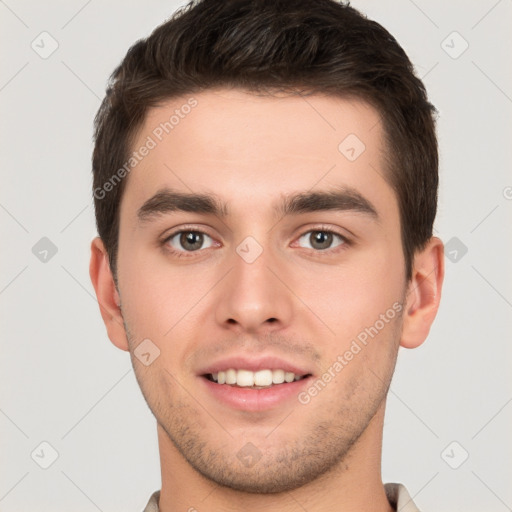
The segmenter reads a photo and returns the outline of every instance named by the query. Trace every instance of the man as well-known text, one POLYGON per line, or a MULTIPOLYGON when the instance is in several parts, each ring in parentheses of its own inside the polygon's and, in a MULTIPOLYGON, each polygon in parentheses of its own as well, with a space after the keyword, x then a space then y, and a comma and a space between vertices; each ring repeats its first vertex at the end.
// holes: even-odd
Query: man
POLYGON ((115 72, 95 121, 94 194, 99 237, 92 240, 90 272, 110 341, 129 354, 145 400, 157 420, 163 487, 152 495, 145 511, 209 510, 282 511, 417 511, 404 485, 381 483, 380 464, 385 403, 399 347, 415 348, 425 340, 438 309, 444 272, 442 242, 431 234, 437 204, 438 164, 433 108, 405 53, 387 31, 350 7, 331 0, 206 0, 191 3, 154 31, 150 37, 135 44, 115 72))

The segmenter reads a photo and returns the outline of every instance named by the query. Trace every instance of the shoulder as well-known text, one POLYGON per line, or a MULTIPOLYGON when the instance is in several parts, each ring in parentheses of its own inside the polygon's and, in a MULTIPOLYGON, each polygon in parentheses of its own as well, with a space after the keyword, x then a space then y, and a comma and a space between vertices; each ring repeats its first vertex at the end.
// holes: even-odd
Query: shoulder
POLYGON ((159 512, 159 504, 160 490, 153 492, 146 506, 143 511, 144 512, 159 512))
POLYGON ((388 483, 384 485, 384 486, 388 500, 395 510, 402 512, 420 512, 413 501, 404 485, 399 483, 388 483))

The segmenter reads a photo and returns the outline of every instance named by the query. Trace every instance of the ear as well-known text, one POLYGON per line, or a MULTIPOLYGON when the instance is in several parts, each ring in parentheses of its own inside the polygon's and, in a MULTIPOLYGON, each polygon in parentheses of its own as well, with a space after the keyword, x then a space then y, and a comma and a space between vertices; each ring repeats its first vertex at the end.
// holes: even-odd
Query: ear
POLYGON ((432 237, 423 250, 417 253, 414 258, 412 276, 408 286, 406 301, 406 306, 404 310, 402 336, 400 345, 407 348, 416 348, 424 342, 437 313, 439 306, 444 275, 444 247, 442 241, 436 237, 432 237))
POLYGON ((107 252, 101 239, 97 236, 91 243, 91 256, 89 270, 91 280, 94 287, 101 314, 106 327, 109 338, 114 345, 122 350, 129 351, 129 346, 124 326, 122 314, 120 307, 120 297, 115 284, 111 271, 107 252))

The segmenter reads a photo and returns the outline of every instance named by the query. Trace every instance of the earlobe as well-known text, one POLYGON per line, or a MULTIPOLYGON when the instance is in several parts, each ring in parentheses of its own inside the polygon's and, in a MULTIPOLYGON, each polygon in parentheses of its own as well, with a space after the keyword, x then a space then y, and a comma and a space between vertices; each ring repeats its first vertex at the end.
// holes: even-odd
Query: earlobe
POLYGON ((95 290, 98 303, 100 308, 100 312, 106 327, 109 338, 114 345, 123 350, 129 351, 129 346, 124 326, 120 305, 120 297, 115 285, 109 263, 107 252, 101 239, 97 236, 91 243, 91 256, 89 270, 91 280, 95 290))
POLYGON ((444 275, 444 247, 442 241, 436 237, 432 237, 424 249, 416 254, 414 260, 412 277, 408 287, 403 316, 403 327, 400 345, 407 348, 416 348, 424 342, 437 313, 439 306, 444 275))

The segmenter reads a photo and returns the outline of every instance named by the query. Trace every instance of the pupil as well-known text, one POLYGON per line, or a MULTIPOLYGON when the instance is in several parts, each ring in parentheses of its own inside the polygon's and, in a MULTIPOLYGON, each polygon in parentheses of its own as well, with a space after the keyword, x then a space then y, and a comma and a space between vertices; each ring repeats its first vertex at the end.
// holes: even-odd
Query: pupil
POLYGON ((315 247, 315 243, 317 248, 321 249, 325 249, 329 247, 331 245, 332 241, 332 235, 333 234, 319 231, 318 232, 312 233, 312 246, 315 247))
POLYGON ((181 235, 181 239, 180 241, 183 247, 192 251, 196 250, 200 248, 202 244, 202 234, 194 232, 189 232, 181 235))

